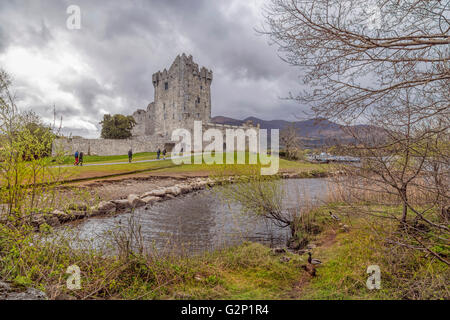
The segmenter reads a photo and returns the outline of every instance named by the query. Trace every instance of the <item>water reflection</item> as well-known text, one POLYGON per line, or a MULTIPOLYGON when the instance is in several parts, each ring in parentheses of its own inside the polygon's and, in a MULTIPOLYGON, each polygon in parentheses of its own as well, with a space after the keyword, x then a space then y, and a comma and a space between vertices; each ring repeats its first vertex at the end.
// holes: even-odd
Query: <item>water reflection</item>
MULTIPOLYGON (((187 253, 197 252, 214 249, 228 245, 237 244, 247 240, 261 242, 273 245, 284 244, 289 236, 289 230, 279 228, 269 222, 242 213, 240 205, 223 200, 219 192, 212 190, 207 190, 190 194, 167 201, 155 204, 147 209, 142 208, 135 211, 134 215, 141 226, 142 236, 147 247, 154 247, 159 250, 175 250, 187 253)), ((325 179, 294 179, 283 181, 287 195, 283 201, 283 205, 287 208, 296 208, 306 204, 305 197, 310 202, 316 203, 325 200, 327 192, 327 183, 325 179)), ((82 239, 92 239, 100 245, 104 233, 119 226, 126 227, 132 213, 126 213, 114 217, 94 218, 84 221, 73 227, 82 239)))

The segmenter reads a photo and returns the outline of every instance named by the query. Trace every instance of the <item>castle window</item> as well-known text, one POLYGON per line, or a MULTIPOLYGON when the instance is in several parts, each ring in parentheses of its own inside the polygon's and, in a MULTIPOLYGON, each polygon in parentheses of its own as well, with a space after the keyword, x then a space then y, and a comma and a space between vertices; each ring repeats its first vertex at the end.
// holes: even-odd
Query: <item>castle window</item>
POLYGON ((200 104, 200 97, 197 98, 197 103, 200 104))
POLYGON ((203 88, 203 86, 200 86, 201 91, 203 88))
POLYGON ((197 118, 200 118, 200 113, 197 113, 197 118))
POLYGON ((175 114, 173 114, 173 121, 175 118, 175 114))
POLYGON ((169 83, 167 82, 165 82, 165 90, 168 90, 169 86, 169 83))

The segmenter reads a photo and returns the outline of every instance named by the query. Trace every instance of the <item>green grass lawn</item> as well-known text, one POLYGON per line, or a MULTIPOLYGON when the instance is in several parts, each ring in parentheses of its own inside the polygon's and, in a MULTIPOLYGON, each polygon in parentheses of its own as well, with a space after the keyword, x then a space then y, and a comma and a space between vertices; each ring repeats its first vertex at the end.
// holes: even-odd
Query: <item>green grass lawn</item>
MULTIPOLYGON (((69 167, 64 169, 68 177, 66 180, 86 179, 107 176, 138 172, 151 171, 158 173, 198 173, 215 174, 220 172, 242 168, 247 168, 252 165, 246 164, 235 164, 231 165, 227 164, 207 164, 203 160, 201 164, 195 164, 195 160, 201 160, 201 156, 197 155, 191 157, 191 164, 176 164, 171 160, 164 160, 151 162, 137 163, 128 163, 128 157, 124 155, 122 156, 101 157, 95 156, 91 158, 86 157, 84 164, 93 163, 106 165, 98 166, 69 167), (115 164, 107 165, 111 162, 122 162, 125 164, 115 164)), ((325 164, 316 164, 299 161, 291 161, 279 158, 279 170, 284 171, 303 173, 307 176, 317 174, 326 174, 330 169, 329 165, 325 164)), ((156 153, 145 153, 143 154, 137 154, 133 157, 133 161, 156 159, 156 153)), ((249 152, 245 153, 245 163, 249 163, 249 152)), ((226 163, 226 155, 224 152, 223 157, 223 162, 226 163)), ((236 152, 234 156, 236 163, 238 156, 236 152)))
MULTIPOLYGON (((98 163, 119 162, 128 162, 128 155, 103 156, 92 156, 84 155, 84 164, 93 163, 98 163)), ((133 155, 133 161, 147 160, 156 159, 156 152, 147 152, 145 153, 137 153, 133 155)), ((65 156, 62 163, 63 165, 73 164, 75 161, 74 156, 65 156)))
MULTIPOLYGON (((201 164, 195 164, 195 159, 201 159, 201 156, 191 156, 191 164, 177 164, 170 160, 165 160, 137 163, 137 161, 156 159, 156 153, 139 153, 134 155, 132 163, 128 163, 128 155, 108 156, 85 156, 84 161, 85 166, 72 166, 74 160, 71 156, 65 157, 61 167, 55 166, 45 168, 45 173, 40 172, 41 178, 37 177, 37 182, 56 181, 52 176, 58 176, 57 181, 77 181, 82 180, 145 172, 149 171, 159 174, 186 174, 193 175, 198 174, 202 176, 208 175, 227 174, 235 174, 248 169, 253 165, 248 165, 249 159, 249 154, 248 152, 244 154, 246 164, 206 164, 203 160, 201 164), (88 164, 101 164, 89 167, 88 164)), ((297 173, 302 177, 315 177, 325 175, 332 170, 329 164, 317 164, 300 161, 291 161, 279 158, 279 171, 297 173)), ((222 154, 224 163, 226 163, 226 153, 222 154)), ((238 156, 235 152, 234 157, 236 162, 238 156)))

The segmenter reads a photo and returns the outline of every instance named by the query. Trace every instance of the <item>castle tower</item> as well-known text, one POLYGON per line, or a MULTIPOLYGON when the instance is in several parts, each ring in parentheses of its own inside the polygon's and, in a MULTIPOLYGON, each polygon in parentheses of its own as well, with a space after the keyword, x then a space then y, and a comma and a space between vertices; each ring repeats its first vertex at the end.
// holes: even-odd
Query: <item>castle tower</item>
POLYGON ((147 119, 145 133, 148 135, 156 134, 170 138, 172 131, 178 128, 193 129, 194 121, 199 120, 205 123, 209 123, 211 119, 211 93, 210 88, 213 78, 212 71, 203 67, 199 70, 199 66, 193 60, 192 56, 187 56, 184 54, 177 56, 169 69, 157 72, 152 77, 155 95, 154 103, 150 104, 147 110, 147 119))

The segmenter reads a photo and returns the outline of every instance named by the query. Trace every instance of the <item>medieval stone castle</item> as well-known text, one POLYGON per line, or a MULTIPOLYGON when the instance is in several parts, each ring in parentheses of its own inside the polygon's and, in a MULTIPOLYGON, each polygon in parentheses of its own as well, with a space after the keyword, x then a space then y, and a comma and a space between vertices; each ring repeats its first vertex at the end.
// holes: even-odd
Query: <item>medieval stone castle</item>
POLYGON ((132 115, 138 123, 134 129, 133 136, 149 136, 170 137, 172 131, 178 128, 192 129, 195 120, 202 121, 205 123, 211 123, 211 91, 210 89, 213 78, 213 72, 203 67, 200 70, 198 65, 193 60, 192 56, 187 57, 184 53, 176 57, 169 70, 165 69, 152 75, 152 81, 154 89, 154 101, 148 105, 147 110, 138 110, 132 115))
POLYGON ((250 122, 241 127, 211 123, 211 85, 213 78, 213 72, 204 67, 200 68, 193 60, 193 56, 188 56, 184 54, 178 55, 168 70, 159 71, 152 75, 152 82, 154 89, 154 102, 150 103, 146 110, 139 109, 132 114, 137 124, 132 131, 133 137, 127 140, 97 139, 60 139, 56 141, 68 154, 77 151, 87 154, 106 155, 117 155, 126 154, 131 147, 135 153, 142 152, 153 152, 160 148, 172 149, 174 142, 170 140, 173 130, 180 128, 187 129, 192 132, 194 127, 194 121, 202 121, 203 130, 212 128, 219 129, 225 135, 226 128, 241 129, 246 129, 253 126, 250 122))

